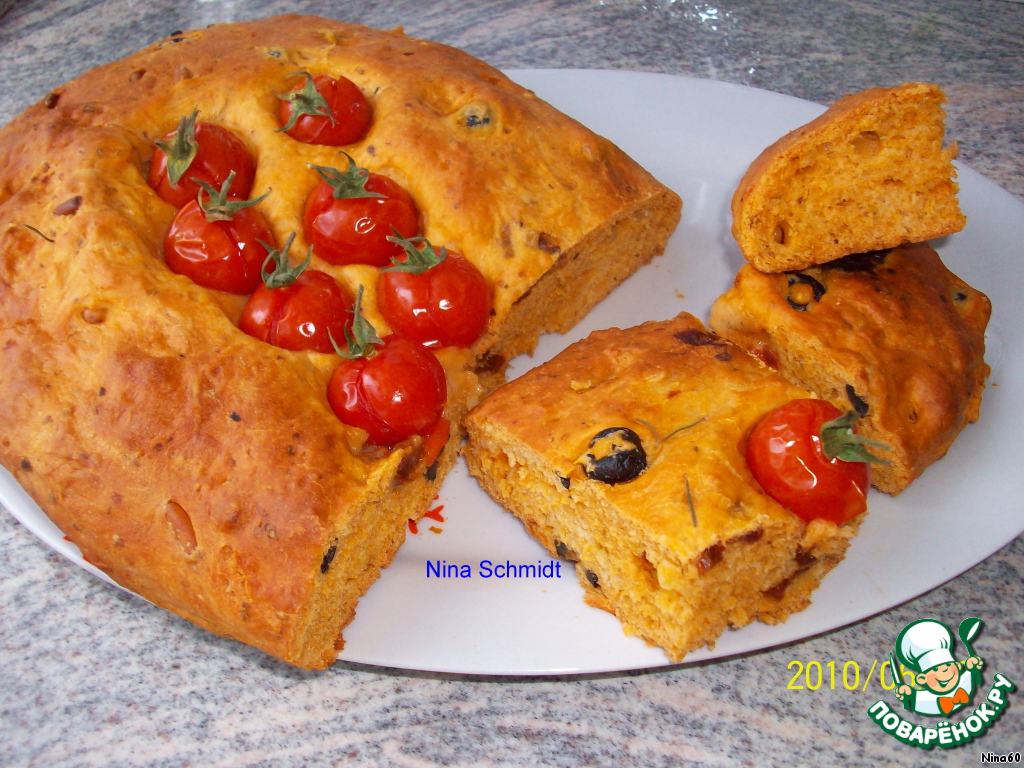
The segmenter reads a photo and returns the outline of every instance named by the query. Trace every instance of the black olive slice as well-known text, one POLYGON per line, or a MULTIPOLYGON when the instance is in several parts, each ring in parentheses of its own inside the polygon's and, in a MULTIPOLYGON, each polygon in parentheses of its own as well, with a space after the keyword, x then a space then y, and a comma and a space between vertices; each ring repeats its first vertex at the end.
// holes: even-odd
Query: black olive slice
POLYGON ((813 277, 800 273, 794 273, 789 276, 788 281, 789 290, 787 300, 791 307, 799 311, 806 311, 812 297, 814 301, 819 301, 826 293, 825 286, 813 277), (794 287, 802 285, 810 286, 812 296, 808 297, 801 295, 806 293, 806 289, 799 289, 794 293, 794 287))
POLYGON ((623 427, 611 427, 601 431, 592 438, 587 452, 577 460, 589 478, 611 485, 631 481, 643 473, 647 466, 647 457, 640 438, 633 430, 623 427))
POLYGON ((858 395, 852 385, 846 384, 846 394, 853 408, 861 418, 867 415, 869 408, 868 403, 858 395))
POLYGON ((327 574, 329 570, 337 551, 337 544, 335 543, 330 546, 326 553, 325 553, 320 566, 320 570, 322 574, 327 574))
POLYGON ((463 124, 468 128, 477 128, 489 125, 492 121, 492 116, 490 107, 485 103, 475 102, 466 106, 463 110, 463 124))
POLYGON ((876 250, 842 257, 822 265, 821 270, 838 270, 850 273, 868 273, 875 277, 875 269, 883 264, 890 251, 886 250, 876 250))
POLYGON ((577 553, 561 541, 556 539, 554 542, 557 556, 561 558, 574 562, 578 562, 579 558, 577 553))

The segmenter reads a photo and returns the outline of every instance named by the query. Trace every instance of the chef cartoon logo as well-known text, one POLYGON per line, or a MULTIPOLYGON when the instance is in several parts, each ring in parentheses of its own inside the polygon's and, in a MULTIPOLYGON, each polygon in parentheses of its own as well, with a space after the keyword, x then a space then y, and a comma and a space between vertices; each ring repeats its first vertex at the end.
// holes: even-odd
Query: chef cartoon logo
MULTIPOLYGON (((922 619, 909 623, 898 635, 889 662, 897 700, 909 711, 919 715, 943 718, 966 711, 982 686, 981 671, 986 664, 970 645, 983 627, 979 618, 966 618, 958 626, 958 635, 966 650, 966 659, 956 661, 954 634, 946 625, 936 619, 922 619)), ((879 700, 868 709, 868 713, 882 729, 904 743, 928 749, 935 745, 947 748, 965 743, 980 735, 997 720, 1008 703, 1007 694, 1015 689, 1014 684, 999 673, 995 673, 992 687, 970 714, 955 722, 947 720, 919 725, 903 718, 885 701, 879 700)))
MULTIPOLYGON (((981 658, 972 653, 970 642, 981 629, 980 619, 970 618, 960 624, 960 635, 969 655, 963 662, 956 661, 952 653, 954 646, 953 634, 947 626, 933 619, 921 619, 907 625, 898 635, 895 646, 895 655, 904 667, 912 671, 916 689, 904 682, 897 686, 895 695, 910 710, 919 714, 939 716, 953 714, 967 705, 980 682, 980 670, 985 665, 981 658)), ((898 670, 894 659, 890 657, 891 670, 898 670)), ((894 672, 893 680, 900 676, 894 672)))

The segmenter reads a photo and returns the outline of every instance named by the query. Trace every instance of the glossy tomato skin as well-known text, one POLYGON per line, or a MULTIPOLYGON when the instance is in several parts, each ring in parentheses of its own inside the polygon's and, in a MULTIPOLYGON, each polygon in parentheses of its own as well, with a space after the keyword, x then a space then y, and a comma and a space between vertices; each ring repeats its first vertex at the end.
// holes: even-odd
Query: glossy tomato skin
POLYGON ((343 359, 329 382, 327 396, 332 409, 342 422, 369 432, 369 441, 374 445, 391 446, 411 436, 428 434, 441 417, 447 397, 444 369, 433 354, 420 345, 392 334, 372 357, 353 360, 343 359))
POLYGON ((473 264, 456 253, 449 252, 444 261, 419 274, 397 271, 384 271, 379 278, 377 296, 378 309, 394 332, 430 348, 471 346, 485 332, 491 309, 490 291, 483 275, 473 264))
POLYGON ((345 328, 351 321, 352 302, 346 291, 329 275, 321 271, 308 269, 301 273, 292 285, 270 289, 261 283, 250 297, 241 315, 239 326, 242 331, 263 341, 288 350, 311 350, 326 353, 334 353, 331 337, 342 346, 345 342, 345 328))
POLYGON ((261 268, 269 253, 262 243, 273 244, 273 238, 265 219, 255 209, 247 208, 235 211, 230 221, 209 221, 195 199, 179 210, 172 223, 165 240, 164 252, 167 265, 174 272, 189 277, 198 285, 239 295, 251 294, 261 283, 261 268))
POLYGON ((842 415, 838 408, 825 401, 803 399, 792 401, 768 414, 750 433, 746 453, 747 463, 758 482, 767 494, 806 521, 822 519, 841 524, 865 511, 869 469, 866 463, 827 459, 822 448, 820 434, 822 425, 842 415))
POLYGON ((381 194, 385 197, 350 198, 338 200, 333 197, 333 188, 323 180, 314 188, 307 200, 304 218, 305 239, 313 246, 315 254, 333 265, 364 264, 380 267, 389 265, 392 258, 402 253, 401 247, 387 240, 396 231, 403 237, 414 237, 419 229, 418 212, 408 192, 388 177, 370 173, 365 185, 366 191, 381 194))
MULTIPOLYGON (((329 117, 316 115, 301 115, 286 133, 293 138, 304 143, 333 146, 341 146, 356 143, 366 136, 372 119, 372 111, 368 100, 353 82, 343 77, 335 79, 325 75, 313 75, 313 81, 316 89, 328 104, 334 117, 333 124, 329 117)), ((282 126, 288 124, 294 106, 290 101, 281 100, 279 116, 282 126)), ((292 89, 301 90, 305 83, 304 79, 292 89)))
MULTIPOLYGON (((229 130, 215 124, 199 122, 195 127, 195 136, 198 147, 195 157, 183 176, 176 185, 172 185, 167 174, 167 154, 158 147, 152 157, 149 178, 149 184, 161 198, 179 208, 197 199, 200 187, 191 179, 197 178, 218 190, 233 169, 236 174, 229 195, 231 199, 247 199, 251 192, 255 174, 255 162, 241 139, 229 130)), ((173 140, 175 132, 171 132, 163 138, 167 141, 173 140)))

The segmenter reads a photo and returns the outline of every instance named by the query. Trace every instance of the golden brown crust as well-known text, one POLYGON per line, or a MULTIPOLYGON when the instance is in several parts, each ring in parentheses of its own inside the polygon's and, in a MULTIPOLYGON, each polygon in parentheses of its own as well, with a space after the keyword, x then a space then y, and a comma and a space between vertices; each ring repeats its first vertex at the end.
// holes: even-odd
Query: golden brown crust
POLYGON ((943 149, 945 95, 935 84, 908 83, 894 88, 876 88, 843 97, 818 118, 784 136, 762 152, 745 173, 732 198, 733 233, 745 258, 764 273, 800 269, 851 254, 895 247, 908 242, 920 242, 960 231, 966 222, 956 198, 955 144, 943 149))
MULTIPOLYGON (((507 328, 508 311, 551 272, 560 255, 631 212, 662 212, 661 227, 641 261, 659 251, 678 217, 679 199, 613 147, 472 57, 440 45, 312 17, 290 16, 185 33, 72 81, 0 131, 0 459, 84 554, 121 584, 219 634, 237 638, 298 666, 326 667, 360 596, 404 539, 404 520, 425 510, 456 450, 448 448, 437 482, 396 477, 419 444, 415 438, 381 459, 359 455, 357 434, 339 423, 326 402, 325 391, 336 357, 289 352, 258 342, 235 328, 240 302, 169 272, 161 259, 161 241, 175 211, 148 188, 145 177, 153 140, 175 127, 180 117, 198 107, 200 118, 235 130, 257 158, 256 192, 274 190, 260 206, 279 241, 296 230, 295 252, 304 252, 300 212, 317 177, 305 164, 343 165, 339 149, 301 144, 277 131, 277 97, 296 70, 346 75, 370 95, 376 115, 367 139, 347 149, 359 163, 400 181, 418 202, 427 238, 461 252, 482 270, 493 289, 495 316, 473 353, 441 353, 449 377, 449 416, 455 424, 497 374, 472 374, 473 360, 491 348, 530 349, 545 326, 507 328), (82 202, 70 216, 57 213, 60 204, 79 195, 82 202)), ((313 262, 351 288, 365 283, 371 319, 383 335, 389 329, 373 309, 374 269, 331 266, 313 262)))
POLYGON ((762 492, 744 461, 746 433, 767 413, 790 400, 809 396, 730 343, 708 332, 697 319, 685 314, 669 321, 597 332, 543 365, 490 394, 466 419, 469 440, 465 452, 471 469, 492 496, 522 519, 530 532, 554 554, 578 561, 577 573, 589 604, 615 612, 628 631, 664 647, 674 660, 696 647, 713 642, 728 625, 741 626, 758 617, 773 623, 806 606, 822 575, 840 559, 857 524, 841 527, 819 521, 809 527, 762 492), (637 434, 647 455, 647 470, 631 481, 610 485, 587 477, 579 463, 595 435, 609 427, 627 427, 637 434))
MULTIPOLYGON (((139 145, 138 165, 149 158, 150 141, 175 128, 180 117, 198 107, 201 119, 233 129, 257 156, 255 191, 275 190, 260 207, 279 238, 296 231, 295 252, 305 252, 301 221, 306 195, 319 178, 307 163, 337 166, 345 161, 337 148, 304 145, 279 132, 276 92, 287 91, 297 70, 345 75, 371 96, 375 117, 366 139, 345 149, 360 165, 393 178, 407 188, 418 205, 427 238, 467 255, 481 270, 494 290, 495 323, 475 349, 493 347, 507 311, 572 247, 607 223, 634 214, 652 201, 678 210, 679 199, 609 142, 571 120, 493 68, 453 48, 406 37, 401 31, 377 31, 314 17, 286 16, 260 22, 217 26, 165 40, 126 59, 101 67, 53 92, 59 95, 54 110, 37 103, 4 132, 0 156, 6 168, 3 188, 18 188, 40 169, 46 155, 39 147, 98 125, 125 125, 139 145)), ((333 268, 318 261, 313 265, 353 282, 366 279, 359 270, 333 268)))
POLYGON ((538 455, 561 477, 580 479, 583 473, 577 462, 596 433, 608 427, 625 426, 637 432, 645 442, 651 464, 692 464, 691 487, 707 482, 718 486, 719 501, 702 510, 701 519, 709 524, 695 530, 685 509, 682 472, 648 472, 631 482, 612 486, 586 481, 614 503, 622 501, 627 515, 636 516, 639 526, 649 522, 669 547, 685 556, 694 556, 723 534, 743 533, 749 521, 729 513, 734 503, 763 505, 766 498, 753 483, 738 447, 746 432, 736 423, 743 422, 749 427, 772 408, 807 394, 767 371, 730 343, 707 332, 694 317, 684 314, 668 322, 648 323, 633 329, 597 331, 550 361, 497 390, 472 411, 466 427, 487 423, 506 431, 538 455), (655 450, 654 436, 644 421, 664 436, 679 427, 693 424, 655 450), (700 447, 699 457, 686 457, 695 444, 700 447), (628 499, 643 497, 644 505, 629 505, 628 499))
POLYGON ((889 251, 852 257, 792 274, 764 274, 747 265, 738 273, 734 287, 712 305, 710 327, 777 368, 785 376, 846 410, 858 404, 846 386, 868 411, 859 428, 864 435, 891 446, 891 465, 872 468, 873 483, 886 493, 899 493, 931 463, 943 457, 960 431, 978 416, 988 368, 984 361, 984 335, 991 309, 988 298, 952 274, 928 244, 913 244, 889 251), (816 281, 824 293, 816 300, 806 278, 816 281), (795 290, 805 292, 797 301, 792 304, 795 290))

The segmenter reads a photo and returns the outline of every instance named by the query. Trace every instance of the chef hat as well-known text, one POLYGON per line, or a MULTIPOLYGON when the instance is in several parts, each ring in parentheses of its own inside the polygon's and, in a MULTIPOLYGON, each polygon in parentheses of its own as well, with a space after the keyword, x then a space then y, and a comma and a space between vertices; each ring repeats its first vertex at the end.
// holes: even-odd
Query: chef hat
POLYGON ((905 665, 923 673, 939 665, 954 662, 952 654, 953 640, 952 632, 942 623, 931 619, 923 619, 911 623, 902 630, 897 638, 896 649, 905 665))

